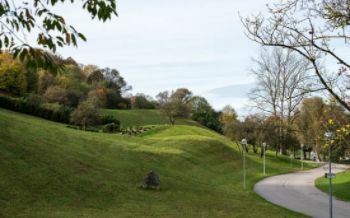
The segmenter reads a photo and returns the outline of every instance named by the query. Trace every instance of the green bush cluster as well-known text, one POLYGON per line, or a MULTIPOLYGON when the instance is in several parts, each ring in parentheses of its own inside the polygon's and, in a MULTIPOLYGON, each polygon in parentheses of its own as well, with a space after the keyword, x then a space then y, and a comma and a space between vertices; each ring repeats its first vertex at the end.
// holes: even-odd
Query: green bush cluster
POLYGON ((114 123, 109 123, 105 125, 102 127, 102 131, 105 133, 113 133, 118 132, 120 131, 120 127, 119 123, 116 123, 112 122, 114 123))
POLYGON ((72 111, 72 109, 68 107, 62 106, 58 108, 56 107, 49 107, 39 104, 34 104, 23 98, 16 98, 5 96, 0 95, 0 107, 11 110, 35 116, 54 121, 59 122, 66 123, 70 123, 70 115, 72 111))
POLYGON ((104 125, 114 123, 119 126, 120 126, 120 121, 115 118, 114 116, 110 115, 105 115, 101 117, 101 124, 104 125))
POLYGON ((141 127, 137 126, 135 127, 128 127, 121 130, 122 134, 133 135, 138 135, 146 132, 152 129, 153 127, 154 129, 154 126, 148 127, 141 127))

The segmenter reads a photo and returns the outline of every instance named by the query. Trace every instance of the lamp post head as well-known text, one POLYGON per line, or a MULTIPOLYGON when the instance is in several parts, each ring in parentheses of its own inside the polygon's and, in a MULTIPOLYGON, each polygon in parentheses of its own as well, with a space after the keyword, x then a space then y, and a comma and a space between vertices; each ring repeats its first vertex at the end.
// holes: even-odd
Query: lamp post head
POLYGON ((304 146, 304 144, 301 144, 301 148, 305 147, 304 146))
POLYGON ((262 145, 265 149, 267 145, 264 141, 264 143, 262 143, 262 145))
POLYGON ((244 137, 241 141, 241 144, 246 145, 247 145, 247 141, 244 137))

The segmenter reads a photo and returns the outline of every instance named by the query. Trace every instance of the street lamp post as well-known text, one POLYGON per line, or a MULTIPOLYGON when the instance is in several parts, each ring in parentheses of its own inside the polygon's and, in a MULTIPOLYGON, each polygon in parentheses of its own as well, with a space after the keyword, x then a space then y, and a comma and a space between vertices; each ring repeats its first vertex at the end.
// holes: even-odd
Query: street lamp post
POLYGON ((303 169, 303 164, 304 156, 303 147, 304 149, 304 144, 301 144, 301 169, 303 169))
POLYGON ((265 177, 266 173, 266 148, 267 144, 265 142, 262 144, 263 150, 263 155, 264 153, 263 160, 263 174, 265 177))
POLYGON ((244 137, 244 139, 242 139, 241 143, 243 146, 243 186, 245 190, 246 188, 246 156, 245 158, 246 154, 247 141, 244 137))
MULTIPOLYGON (((328 154, 329 157, 327 158, 329 159, 328 164, 328 170, 329 188, 329 212, 330 218, 334 217, 333 216, 332 199, 332 171, 331 154, 331 142, 329 142, 328 154)), ((329 141, 332 139, 333 133, 331 132, 326 132, 325 135, 326 139, 329 141)))

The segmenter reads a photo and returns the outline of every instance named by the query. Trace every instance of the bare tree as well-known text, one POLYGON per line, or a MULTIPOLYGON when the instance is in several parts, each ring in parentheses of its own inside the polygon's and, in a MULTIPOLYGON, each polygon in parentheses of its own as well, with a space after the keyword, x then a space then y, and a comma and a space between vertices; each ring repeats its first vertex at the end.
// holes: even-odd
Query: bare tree
POLYGON ((276 117, 279 124, 278 137, 279 139, 277 148, 279 148, 281 153, 285 153, 286 149, 282 142, 286 130, 285 126, 290 126, 294 120, 294 115, 303 99, 306 93, 305 91, 309 85, 309 79, 308 72, 310 68, 310 64, 305 59, 298 57, 293 51, 285 51, 280 48, 275 48, 270 51, 267 48, 262 50, 258 59, 253 59, 257 66, 252 71, 256 78, 257 82, 256 88, 252 90, 249 96, 255 107, 269 116, 276 117))
POLYGON ((346 0, 288 0, 281 2, 268 7, 268 15, 257 15, 241 19, 246 30, 246 34, 248 38, 264 46, 268 46, 279 47, 294 51, 300 55, 310 63, 321 87, 313 87, 308 91, 326 90, 344 107, 350 112, 349 96, 349 83, 348 79, 349 75, 350 62, 346 58, 347 52, 343 53, 336 49, 339 44, 348 45, 350 37, 350 1, 346 0), (332 73, 327 73, 322 67, 324 63, 327 63, 327 68, 332 73))

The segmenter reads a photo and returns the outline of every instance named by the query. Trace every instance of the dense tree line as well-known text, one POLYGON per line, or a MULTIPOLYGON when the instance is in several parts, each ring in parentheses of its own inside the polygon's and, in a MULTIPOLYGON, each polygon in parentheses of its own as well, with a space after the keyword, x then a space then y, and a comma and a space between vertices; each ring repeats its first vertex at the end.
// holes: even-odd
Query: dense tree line
POLYGON ((301 149, 301 144, 304 144, 303 150, 306 159, 306 153, 312 151, 317 155, 317 159, 325 161, 328 157, 328 145, 332 147, 332 158, 337 160, 344 158, 349 157, 350 153, 350 147, 348 142, 350 134, 350 114, 338 103, 333 98, 327 101, 320 97, 310 97, 304 99, 301 104, 291 118, 296 121, 291 124, 285 121, 280 121, 278 117, 273 116, 260 113, 247 115, 243 120, 232 119, 223 125, 223 133, 228 137, 239 144, 241 139, 246 138, 249 144, 252 145, 254 153, 258 151, 264 141, 268 144, 269 148, 276 151, 276 155, 280 152, 280 143, 295 156, 297 150, 301 149), (331 145, 329 140, 325 138, 325 132, 330 131, 335 135, 331 141, 331 145), (285 133, 282 140, 278 137, 282 123, 285 133))
MULTIPOLYGON (((72 122, 80 125, 83 121, 77 121, 78 117, 77 112, 93 115, 85 123, 89 125, 98 123, 99 118, 96 112, 99 108, 126 109, 131 107, 130 100, 122 95, 131 89, 131 88, 116 69, 106 68, 102 68, 92 65, 80 65, 72 58, 65 59, 57 55, 50 54, 55 60, 56 64, 60 66, 59 70, 54 72, 41 68, 31 68, 8 53, 5 52, 0 54, 0 93, 4 96, 10 96, 7 102, 13 102, 15 98, 19 98, 18 102, 15 102, 11 105, 17 105, 21 102, 22 107, 26 107, 31 108, 35 106, 39 108, 48 108, 57 112, 68 109, 70 111, 77 110, 72 115, 72 122), (90 110, 88 114, 87 108, 90 110)), ((33 115, 40 116, 38 111, 44 111, 44 109, 34 109, 36 110, 27 109, 26 112, 33 111, 33 115)), ((21 111, 17 106, 7 108, 21 111)), ((64 122, 68 122, 65 118, 64 122)))

